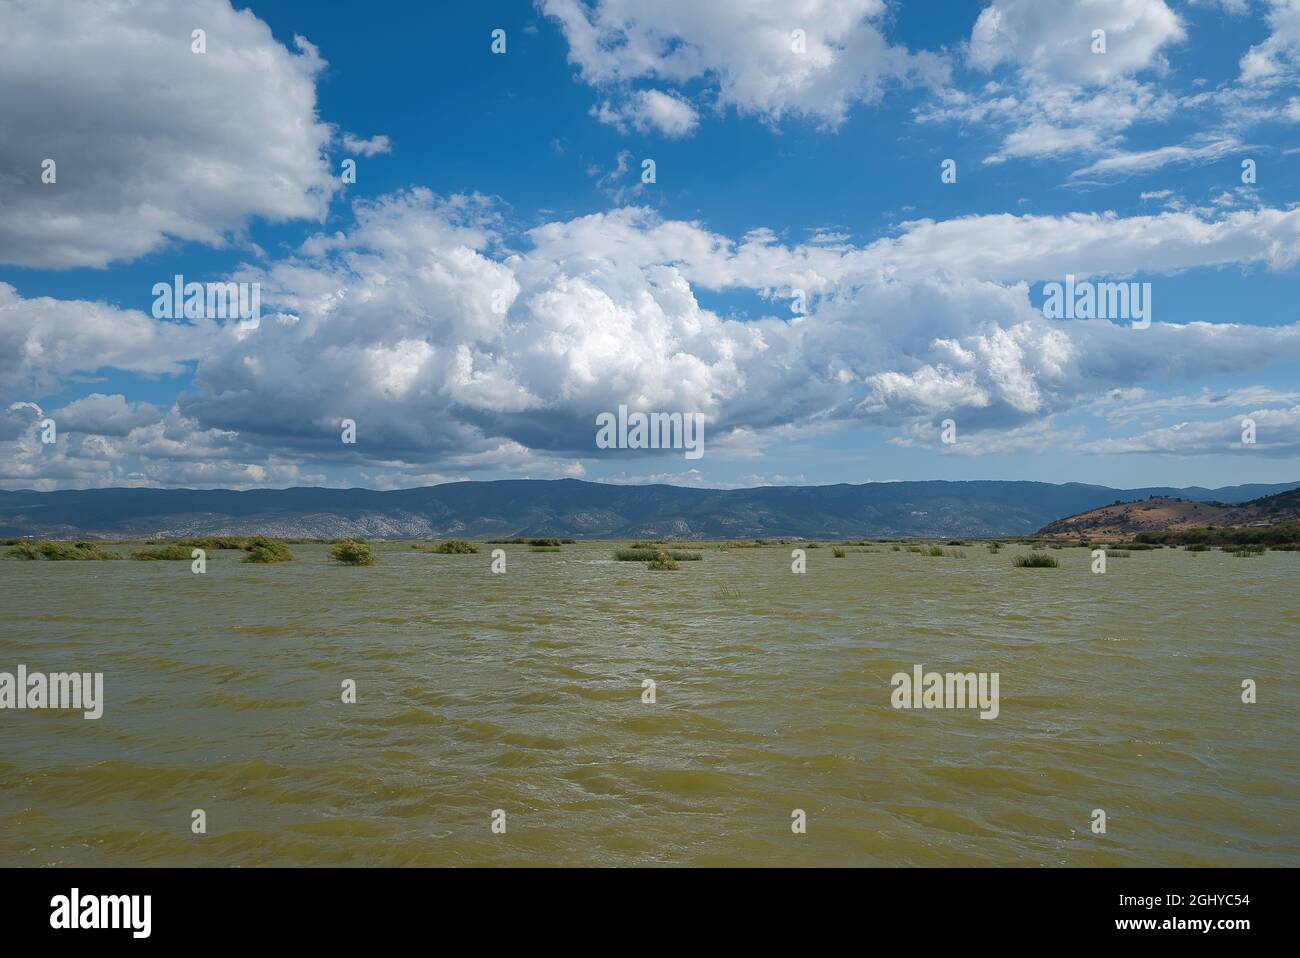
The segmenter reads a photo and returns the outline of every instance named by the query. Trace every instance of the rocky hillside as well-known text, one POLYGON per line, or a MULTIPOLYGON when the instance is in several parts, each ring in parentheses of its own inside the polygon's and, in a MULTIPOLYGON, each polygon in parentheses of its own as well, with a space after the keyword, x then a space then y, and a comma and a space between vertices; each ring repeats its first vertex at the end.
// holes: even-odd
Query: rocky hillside
POLYGON ((1130 539, 1142 532, 1174 531, 1211 526, 1233 528, 1270 525, 1300 519, 1300 489, 1235 504, 1160 496, 1153 496, 1140 501, 1118 502, 1071 516, 1046 525, 1037 533, 1042 536, 1063 538, 1130 539))

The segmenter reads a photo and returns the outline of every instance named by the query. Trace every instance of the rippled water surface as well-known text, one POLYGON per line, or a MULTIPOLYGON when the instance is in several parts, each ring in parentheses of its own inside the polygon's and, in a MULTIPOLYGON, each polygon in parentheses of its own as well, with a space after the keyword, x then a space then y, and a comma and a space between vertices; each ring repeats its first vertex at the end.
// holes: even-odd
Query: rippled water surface
POLYGON ((491 575, 489 554, 440 557, 385 544, 373 568, 332 566, 322 545, 293 545, 298 561, 270 567, 238 563, 242 553, 212 553, 206 575, 193 575, 187 562, 0 562, 0 671, 104 671, 106 708, 98 722, 70 712, 0 710, 0 865, 1300 865, 1299 553, 1244 558, 1163 550, 1110 559, 1107 575, 1091 575, 1086 549, 1055 550, 1061 569, 1013 569, 1014 546, 996 555, 969 545, 963 559, 881 550, 833 558, 829 548, 809 550, 807 575, 790 573, 790 547, 703 549, 704 558, 668 574, 612 560, 612 543, 580 543, 551 554, 508 545, 508 573, 491 575), (973 711, 900 711, 890 707, 890 675, 919 663, 931 670, 1000 672, 1000 716, 989 722, 973 711), (208 835, 190 834, 191 810, 207 811, 208 835), (791 834, 793 808, 808 812, 807 834, 791 834), (1093 808, 1108 814, 1106 835, 1088 830, 1093 808), (357 681, 358 704, 341 703, 342 680, 357 681), (1245 678, 1258 682, 1258 704, 1240 702, 1245 678), (490 832, 492 810, 506 810, 507 834, 490 832), (642 704, 642 680, 657 682, 657 704, 642 704))

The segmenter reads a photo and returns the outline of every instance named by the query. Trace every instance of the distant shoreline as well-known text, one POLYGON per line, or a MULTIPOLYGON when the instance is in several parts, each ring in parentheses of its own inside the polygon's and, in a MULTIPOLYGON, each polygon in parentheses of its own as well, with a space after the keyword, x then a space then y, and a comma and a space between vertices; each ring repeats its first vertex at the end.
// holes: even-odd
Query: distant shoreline
POLYGON ((1033 536, 1054 522, 1119 502, 1161 497, 1191 502, 1240 505, 1300 488, 1300 482, 1271 485, 1250 484, 1214 489, 1117 489, 1091 485, 992 480, 953 482, 947 480, 714 490, 664 485, 630 486, 567 479, 464 482, 392 491, 300 487, 282 490, 181 490, 126 488, 0 493, 0 538, 130 540, 261 535, 274 538, 330 541, 338 539, 411 540, 446 538, 499 539, 522 538, 733 540, 764 539, 990 539, 1033 536))

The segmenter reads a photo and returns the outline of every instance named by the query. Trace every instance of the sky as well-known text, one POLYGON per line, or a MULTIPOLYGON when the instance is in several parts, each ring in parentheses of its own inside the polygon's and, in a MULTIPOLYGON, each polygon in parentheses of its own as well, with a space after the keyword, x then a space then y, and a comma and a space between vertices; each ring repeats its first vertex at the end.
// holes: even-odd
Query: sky
POLYGON ((550 0, 499 2, 140 0, 136 2, 6 0, 0 13, 0 488, 361 486, 386 490, 468 479, 564 478, 727 487, 930 479, 1027 479, 1135 488, 1300 480, 1300 0, 889 0, 550 0), (702 420, 704 452, 599 446, 596 417, 623 407, 702 420), (191 284, 237 283, 260 297, 256 316, 170 315, 157 306, 178 275, 191 284), (1093 314, 1049 308, 1067 277, 1076 296, 1110 288, 1093 314))

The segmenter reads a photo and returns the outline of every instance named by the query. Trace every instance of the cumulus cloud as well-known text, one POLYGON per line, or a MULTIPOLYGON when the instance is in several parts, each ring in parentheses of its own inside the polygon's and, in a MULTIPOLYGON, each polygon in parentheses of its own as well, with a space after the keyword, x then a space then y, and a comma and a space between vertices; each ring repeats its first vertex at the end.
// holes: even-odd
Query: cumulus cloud
POLYGON ((489 202, 417 190, 358 205, 354 230, 309 240, 297 258, 245 276, 262 282, 264 296, 299 322, 223 331, 209 345, 181 408, 196 420, 272 449, 337 455, 340 419, 355 418, 362 438, 356 455, 412 462, 498 462, 511 451, 569 455, 591 453, 594 415, 626 403, 636 408, 701 412, 720 439, 796 425, 867 420, 896 424, 959 411, 971 428, 1004 428, 1059 411, 1118 386, 1258 368, 1300 353, 1298 327, 1162 322, 1137 331, 1103 321, 1050 322, 1030 303, 1028 282, 1050 276, 1127 273, 1141 251, 1146 269, 1155 272, 1234 263, 1292 264, 1300 250, 1300 211, 1235 212, 1213 222, 1180 212, 1133 218, 1078 214, 1066 217, 993 216, 907 224, 900 235, 863 246, 781 245, 761 230, 737 240, 636 207, 549 223, 529 231, 524 251, 508 251, 489 202), (774 315, 751 321, 729 319, 699 305, 697 290, 749 289, 773 298, 774 315), (810 315, 794 320, 779 317, 794 286, 814 295, 810 315))
MULTIPOLYGON (((1161 89, 1156 82, 1171 73, 1166 57, 1188 38, 1183 18, 1163 0, 1063 0, 1047 4, 1031 0, 993 0, 979 14, 966 47, 966 65, 984 73, 1006 68, 977 92, 951 87, 916 112, 923 122, 993 123, 1005 129, 1002 145, 983 162, 1080 156, 1100 158, 1073 174, 1114 176, 1148 171, 1170 163, 1212 162, 1236 143, 1225 129, 1206 134, 1201 141, 1141 151, 1126 150, 1123 137, 1134 124, 1166 121, 1198 100, 1161 89)), ((1244 105, 1238 101, 1231 111, 1224 109, 1238 127, 1246 122, 1244 105)), ((1206 102, 1229 95, 1222 92, 1203 95, 1206 102)))
POLYGON ((194 360, 193 386, 166 412, 98 393, 54 411, 69 446, 50 452, 19 438, 4 483, 44 475, 56 481, 101 484, 114 479, 258 484, 306 463, 418 484, 419 476, 476 474, 487 469, 536 476, 582 474, 581 459, 594 457, 594 416, 619 406, 705 415, 711 455, 743 459, 776 439, 870 423, 897 430, 919 443, 941 418, 956 418, 972 453, 1051 437, 1050 417, 1128 388, 1260 369, 1300 357, 1300 324, 1184 323, 1160 310, 1159 276, 1199 267, 1291 268, 1300 256, 1300 210, 1236 210, 1212 218, 1181 211, 1151 215, 978 216, 904 223, 895 234, 858 247, 846 241, 785 244, 762 228, 734 238, 636 206, 546 223, 521 234, 510 232, 498 201, 415 189, 356 203, 350 228, 309 237, 294 254, 269 264, 243 267, 233 278, 261 284, 263 302, 281 321, 184 326, 97 304, 22 298, 0 286, 0 336, 11 336, 9 384, 56 381, 108 365, 157 374, 194 360), (1048 278, 1127 275, 1140 266, 1156 288, 1153 325, 1141 331, 1101 320, 1050 321, 1031 303, 1031 283, 1048 278), (743 321, 702 306, 699 293, 748 290, 771 302, 771 315, 743 321), (794 288, 807 292, 808 313, 795 317, 787 307, 794 288), (357 444, 339 442, 344 418, 357 423, 357 444))
POLYGON ((160 322, 139 311, 121 309, 105 303, 40 297, 24 298, 10 284, 0 283, 0 393, 56 391, 65 378, 74 373, 92 373, 102 368, 114 368, 138 373, 176 375, 184 371, 184 363, 199 356, 205 338, 211 334, 210 324, 200 322, 193 325, 160 322))
POLYGON ((317 119, 315 80, 325 63, 307 40, 295 37, 296 53, 284 48, 249 10, 234 11, 228 0, 197 0, 183 5, 160 0, 108 4, 91 0, 15 0, 0 5, 0 122, 6 146, 0 159, 0 262, 40 268, 100 267, 155 251, 170 238, 213 244, 225 243, 254 216, 270 220, 321 219, 337 183, 324 157, 331 130, 317 119), (191 32, 205 29, 207 53, 192 53, 191 32), (54 160, 55 182, 41 182, 44 160, 54 160))
POLYGON ((681 96, 656 90, 644 90, 633 94, 623 105, 613 106, 607 101, 592 109, 591 114, 601 121, 624 131, 630 126, 640 132, 657 131, 671 138, 688 136, 694 132, 698 123, 698 114, 693 106, 681 96))
POLYGON ((1007 61, 1034 75, 1058 81, 1103 84, 1159 64, 1162 49, 1187 37, 1179 16, 1162 0, 1068 0, 1046 4, 1038 0, 994 0, 980 14, 972 30, 969 45, 970 63, 985 70, 1007 61), (1095 30, 1105 31, 1105 53, 1093 52, 1095 30))
POLYGON ((66 432, 71 431, 104 436, 125 436, 140 427, 159 421, 162 416, 157 408, 147 403, 130 403, 120 394, 109 395, 94 393, 88 396, 70 403, 60 410, 57 421, 59 428, 66 432))
MULTIPOLYGON (((540 0, 541 9, 558 22, 569 45, 569 60, 580 68, 582 79, 599 88, 627 89, 634 81, 650 80, 680 85, 695 82, 707 84, 719 106, 776 121, 788 116, 810 117, 830 127, 840 125, 852 104, 878 99, 887 83, 943 76, 942 61, 929 54, 914 54, 887 41, 880 25, 887 6, 880 0, 805 0, 795 8, 783 0, 716 0, 707 4, 689 0, 660 0, 650 17, 636 0, 540 0)), ((608 116, 646 112, 645 100, 628 106, 609 108, 608 116)), ((684 118, 681 108, 659 101, 649 108, 667 108, 684 118)))
POLYGON ((40 440, 40 414, 29 404, 16 404, 0 416, 0 487, 45 490, 70 487, 83 488, 114 486, 174 486, 246 488, 268 485, 308 485, 325 483, 325 474, 304 472, 300 464, 243 443, 236 433, 203 427, 174 408, 162 412, 146 403, 131 403, 122 396, 96 394, 47 413, 58 425, 57 442, 48 445, 40 440))

